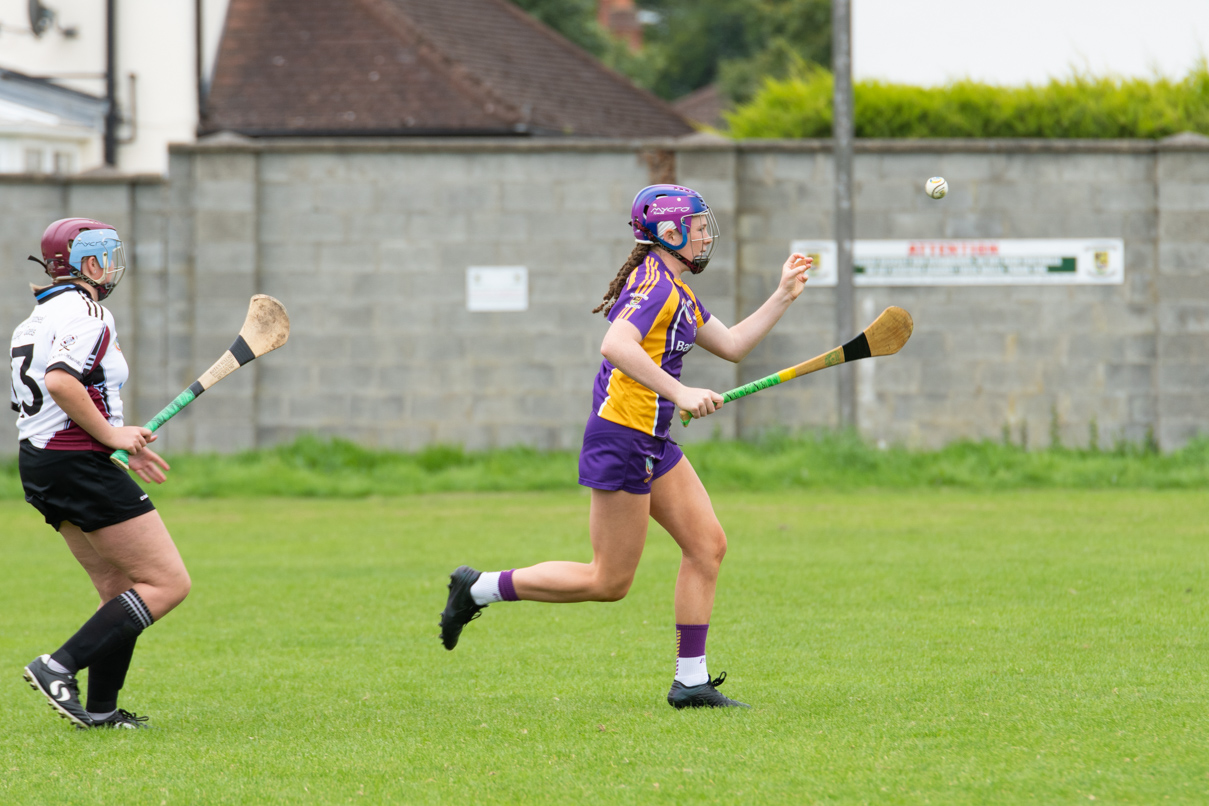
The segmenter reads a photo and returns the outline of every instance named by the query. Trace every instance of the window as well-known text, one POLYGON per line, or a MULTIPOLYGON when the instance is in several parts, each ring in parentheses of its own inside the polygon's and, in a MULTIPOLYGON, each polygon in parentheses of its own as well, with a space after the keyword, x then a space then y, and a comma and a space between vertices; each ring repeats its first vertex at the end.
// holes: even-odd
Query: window
POLYGON ((55 151, 53 161, 53 172, 57 175, 63 175, 73 173, 73 156, 71 152, 65 151, 55 151))

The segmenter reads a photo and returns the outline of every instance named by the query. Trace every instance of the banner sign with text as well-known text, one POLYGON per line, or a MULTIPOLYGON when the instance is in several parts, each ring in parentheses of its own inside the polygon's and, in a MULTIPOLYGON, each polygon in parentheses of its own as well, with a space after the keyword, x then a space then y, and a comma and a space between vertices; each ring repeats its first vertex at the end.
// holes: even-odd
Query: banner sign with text
MULTIPOLYGON (((1123 240, 1108 238, 1081 239, 858 240, 854 242, 854 284, 858 286, 975 285, 1034 285, 1121 284, 1124 280, 1123 240)), ((813 256, 814 265, 809 277, 812 285, 833 286, 837 281, 836 269, 837 249, 835 241, 799 240, 791 243, 791 250, 813 256)))

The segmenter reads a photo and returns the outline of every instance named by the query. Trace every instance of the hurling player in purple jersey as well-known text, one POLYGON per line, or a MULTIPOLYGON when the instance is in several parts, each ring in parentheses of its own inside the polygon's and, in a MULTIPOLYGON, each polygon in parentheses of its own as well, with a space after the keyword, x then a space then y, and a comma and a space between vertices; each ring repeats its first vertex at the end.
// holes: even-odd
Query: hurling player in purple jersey
POLYGON ((129 468, 146 482, 163 483, 168 464, 146 445, 157 438, 147 428, 125 425, 120 391, 130 372, 118 342, 115 318, 101 302, 115 289, 125 270, 122 242, 112 226, 92 219, 71 218, 53 222, 42 236, 42 265, 53 284, 34 288, 35 308, 15 331, 12 339, 12 408, 18 414, 19 470, 26 498, 63 537, 71 553, 87 573, 100 598, 100 606, 61 648, 32 660, 24 669, 24 677, 61 716, 80 728, 145 728, 146 719, 116 706, 139 634, 178 605, 189 592, 190 580, 178 550, 148 495, 108 457, 119 447, 130 454, 129 468), (88 668, 87 707, 80 702, 76 673, 88 668))
POLYGON ((785 261, 777 290, 757 311, 730 328, 711 315, 684 281, 686 271, 695 275, 704 269, 718 238, 718 227, 702 196, 689 188, 656 184, 640 191, 633 202, 631 222, 637 245, 609 287, 601 306, 611 323, 600 348, 603 355, 579 461, 579 483, 592 489, 589 526, 593 557, 590 563, 554 561, 508 571, 483 573, 464 565, 451 574, 447 604, 440 621, 444 647, 454 649, 464 626, 492 602, 524 600, 558 603, 620 600, 628 592, 644 548, 650 517, 666 529, 683 551, 675 596, 678 659, 668 701, 674 708, 744 706, 716 691, 726 673, 712 680, 707 670, 705 644, 719 570, 728 542, 707 493, 689 461, 668 434, 678 408, 704 418, 722 406, 723 396, 712 390, 685 386, 679 379, 683 357, 695 344, 728 361, 739 362, 761 341, 804 289, 811 259, 795 252, 785 261))

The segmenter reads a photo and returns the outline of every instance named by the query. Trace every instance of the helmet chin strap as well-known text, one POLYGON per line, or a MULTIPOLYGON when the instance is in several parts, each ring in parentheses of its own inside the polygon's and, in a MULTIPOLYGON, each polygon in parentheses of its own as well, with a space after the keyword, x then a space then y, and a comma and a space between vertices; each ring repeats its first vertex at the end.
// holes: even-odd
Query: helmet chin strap
MULTIPOLYGON (((676 250, 665 247, 670 254, 671 254, 686 266, 692 274, 700 274, 706 267, 686 258, 676 250)), ((639 229, 650 238, 654 245, 664 246, 664 244, 647 228, 641 223, 635 220, 630 223, 639 229)))

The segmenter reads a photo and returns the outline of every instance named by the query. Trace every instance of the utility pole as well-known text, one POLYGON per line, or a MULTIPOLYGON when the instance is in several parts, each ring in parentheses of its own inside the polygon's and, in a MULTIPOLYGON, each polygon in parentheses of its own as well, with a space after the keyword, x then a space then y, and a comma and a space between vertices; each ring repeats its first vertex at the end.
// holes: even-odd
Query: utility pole
POLYGON ((195 0, 195 64, 196 82, 197 128, 200 129, 204 116, 205 88, 204 55, 203 0, 195 0))
MULTIPOLYGON (((851 55, 851 0, 832 0, 832 39, 834 90, 833 103, 833 156, 835 168, 835 236, 837 247, 836 326, 837 343, 843 343, 852 337, 854 324, 853 257, 854 223, 853 212, 853 144, 854 136, 851 55)), ((838 406, 841 427, 852 428, 857 427, 855 375, 852 368, 840 366, 838 377, 838 406)))
POLYGON ((108 105, 105 121, 104 146, 104 161, 107 166, 116 167, 117 157, 117 129, 119 121, 116 94, 116 0, 107 0, 106 66, 106 94, 108 105))

